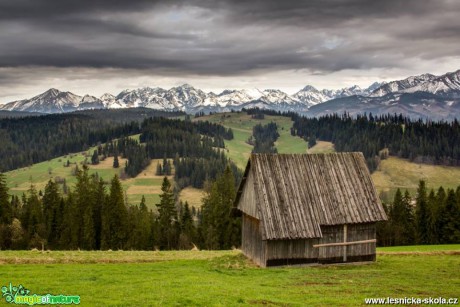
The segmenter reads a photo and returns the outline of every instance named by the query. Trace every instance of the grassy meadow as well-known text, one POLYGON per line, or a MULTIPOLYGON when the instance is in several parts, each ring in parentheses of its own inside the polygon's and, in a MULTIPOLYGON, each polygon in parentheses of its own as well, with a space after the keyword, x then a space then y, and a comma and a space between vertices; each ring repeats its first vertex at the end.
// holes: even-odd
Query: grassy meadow
POLYGON ((302 138, 291 136, 290 129, 293 123, 289 117, 265 115, 265 119, 254 119, 245 113, 225 113, 223 114, 215 114, 192 119, 195 121, 205 120, 222 125, 233 130, 234 135, 234 139, 229 141, 225 141, 228 157, 239 167, 243 169, 245 168, 247 161, 252 150, 252 146, 246 143, 248 139, 252 134, 253 127, 259 123, 264 125, 274 121, 278 126, 278 131, 280 135, 275 144, 279 153, 306 153, 308 145, 302 138))
POLYGON ((382 160, 378 170, 373 173, 372 177, 377 190, 382 198, 389 201, 392 200, 397 189, 400 188, 404 191, 406 189, 414 196, 420 179, 427 181, 427 187, 436 189, 442 186, 445 188, 457 188, 460 184, 460 167, 445 166, 421 164, 410 162, 407 160, 394 157, 389 157, 388 159, 382 160))
MULTIPOLYGON (((328 306, 332 305, 347 306, 363 305, 364 298, 381 297, 458 297, 460 285, 460 256, 459 245, 447 247, 450 251, 438 252, 446 249, 433 247, 421 252, 410 252, 413 247, 399 247, 400 251, 410 251, 405 254, 385 252, 389 249, 379 249, 376 263, 357 265, 300 266, 261 269, 252 264, 238 251, 175 251, 153 252, 108 251, 103 252, 69 251, 64 252, 14 251, 0 251, 0 281, 3 285, 21 285, 37 294, 49 294, 80 295, 82 306, 256 306, 328 306)), ((0 305, 8 305, 1 300, 0 305)))

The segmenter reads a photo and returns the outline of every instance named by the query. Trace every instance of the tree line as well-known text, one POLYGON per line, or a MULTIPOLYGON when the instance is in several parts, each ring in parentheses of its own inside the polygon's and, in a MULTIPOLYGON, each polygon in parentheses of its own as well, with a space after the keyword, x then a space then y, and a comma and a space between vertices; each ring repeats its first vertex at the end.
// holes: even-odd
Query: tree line
POLYGON ((0 138, 2 142, 0 149, 0 171, 7 171, 45 161, 59 156, 86 150, 91 146, 95 146, 99 143, 104 143, 114 139, 140 133, 139 121, 148 116, 176 116, 182 114, 181 112, 166 112, 140 108, 127 110, 101 110, 81 111, 63 114, 55 114, 14 118, 6 118, 0 119, 0 138))
POLYGON ((135 250, 172 249, 189 249, 195 246, 207 249, 226 249, 240 244, 240 220, 232 215, 232 209, 235 196, 235 179, 229 166, 215 180, 207 185, 207 192, 201 209, 197 209, 179 201, 172 185, 168 178, 164 177, 161 189, 160 201, 155 206, 156 210, 148 209, 144 196, 138 205, 128 205, 119 178, 115 175, 108 185, 97 174, 89 175, 86 166, 77 173, 77 182, 74 189, 63 195, 55 182, 50 179, 43 192, 38 192, 33 186, 21 198, 9 195, 4 175, 0 173, 0 249, 26 249, 33 248, 42 249, 67 250, 82 249, 86 250, 131 249, 135 250))
POLYGON ((423 163, 460 166, 460 126, 457 120, 451 122, 414 120, 400 115, 388 115, 374 116, 370 114, 359 115, 353 118, 347 114, 339 115, 328 115, 317 118, 308 118, 290 114, 294 121, 294 125, 291 129, 291 134, 302 137, 307 141, 318 139, 334 143, 335 149, 340 152, 345 151, 362 151, 371 172, 376 170, 381 160, 390 155, 408 159, 416 162, 423 163))
MULTIPOLYGON (((273 122, 264 125, 258 124, 253 127, 253 131, 252 135, 248 139, 247 143, 254 146, 252 152, 253 153, 278 153, 274 143, 278 138, 279 136, 277 124, 273 122)), ((255 114, 260 114, 259 112, 255 114)))
POLYGON ((445 244, 460 243, 460 186, 455 189, 446 189, 439 187, 436 191, 432 189, 428 191, 425 181, 420 181, 418 187, 414 200, 406 189, 404 195, 400 189, 396 191, 393 202, 389 204, 383 204, 388 217, 388 221, 379 223, 377 230, 378 244, 385 246, 423 244, 445 244))

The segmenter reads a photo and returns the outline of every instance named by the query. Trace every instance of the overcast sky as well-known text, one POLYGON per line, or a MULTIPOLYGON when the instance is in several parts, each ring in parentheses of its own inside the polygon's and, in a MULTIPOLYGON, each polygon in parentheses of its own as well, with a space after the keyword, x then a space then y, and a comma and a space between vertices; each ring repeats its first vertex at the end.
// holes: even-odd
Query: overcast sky
POLYGON ((207 0, 169 1, 135 0, 64 0, 0 0, 0 103, 33 96, 53 87, 82 95, 86 93, 99 96, 106 92, 117 94, 122 90, 146 86, 169 88, 186 82, 205 91, 219 92, 225 88, 278 88, 291 94, 308 84, 320 88, 340 88, 357 84, 364 88, 375 81, 388 81, 426 72, 440 74, 460 69, 460 0, 386 0, 382 1, 366 0, 250 0, 229 0, 225 1, 207 0))

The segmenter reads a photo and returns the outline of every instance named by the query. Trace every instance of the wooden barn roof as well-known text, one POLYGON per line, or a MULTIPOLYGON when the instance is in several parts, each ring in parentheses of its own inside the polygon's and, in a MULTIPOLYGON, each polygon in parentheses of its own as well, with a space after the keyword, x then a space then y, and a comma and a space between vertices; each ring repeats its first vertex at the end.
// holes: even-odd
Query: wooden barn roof
MULTIPOLYGON (((243 179, 238 190, 236 203, 238 203, 247 177, 252 173, 253 179, 257 214, 256 218, 260 219, 263 239, 285 239, 318 238, 322 237, 320 225, 333 225, 371 222, 386 220, 386 215, 378 197, 362 153, 334 153, 330 154, 252 154, 248 162, 243 179)), ((239 209, 245 213, 244 204, 238 204, 239 209)))

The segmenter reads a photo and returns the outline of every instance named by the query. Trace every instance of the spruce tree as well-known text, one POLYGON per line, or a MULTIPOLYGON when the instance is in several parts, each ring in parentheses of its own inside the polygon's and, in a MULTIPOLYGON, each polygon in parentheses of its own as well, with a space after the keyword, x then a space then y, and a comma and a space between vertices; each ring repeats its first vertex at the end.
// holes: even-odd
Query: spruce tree
POLYGON ((119 161, 117 152, 115 152, 114 155, 113 168, 119 168, 119 161))
POLYGON ((202 234, 205 248, 212 249, 227 249, 233 246, 239 246, 240 242, 240 222, 238 218, 233 217, 232 212, 233 204, 236 193, 233 174, 230 167, 228 165, 223 174, 216 179, 204 199, 202 209, 202 221, 200 227, 200 233, 202 234))
POLYGON ((158 217, 160 233, 159 235, 160 245, 161 249, 171 249, 175 248, 175 236, 176 236, 174 223, 175 223, 177 216, 177 212, 176 212, 174 196, 171 184, 166 175, 163 180, 161 189, 163 194, 160 194, 160 203, 156 205, 158 209, 159 217, 158 217))
POLYGON ((104 234, 109 238, 108 242, 111 249, 123 249, 125 245, 127 238, 127 228, 128 224, 127 215, 127 209, 124 202, 123 191, 120 181, 116 174, 111 181, 110 192, 109 196, 108 201, 104 210, 107 215, 106 228, 102 230, 107 232, 104 234))
POLYGON ((8 189, 6 182, 5 177, 3 173, 0 173, 0 225, 2 224, 9 225, 12 221, 13 216, 13 212, 11 204, 9 200, 8 189))
POLYGON ((156 171, 155 175, 160 176, 164 175, 163 170, 161 163, 158 162, 157 164, 156 171))
POLYGON ((181 213, 180 225, 181 227, 180 244, 179 248, 184 249, 189 249, 193 247, 192 245, 196 235, 195 225, 194 224, 192 214, 188 202, 184 202, 186 204, 180 207, 182 208, 181 213))
POLYGON ((453 189, 449 189, 447 195, 446 203, 445 207, 446 213, 445 227, 443 229, 443 238, 442 243, 452 244, 453 243, 460 243, 460 205, 457 201, 455 193, 453 189))
POLYGON ((96 150, 95 149, 91 158, 91 163, 94 165, 99 164, 99 160, 98 151, 96 150))
POLYGON ((427 191, 425 181, 421 180, 420 179, 419 184, 417 191, 416 206, 417 233, 418 243, 421 244, 428 244, 428 210, 427 195, 427 191))
POLYGON ((406 189, 403 199, 402 199, 404 207, 404 219, 405 223, 404 227, 405 231, 405 240, 404 245, 410 245, 415 244, 416 229, 415 222, 414 212, 413 207, 411 203, 412 200, 408 191, 406 189))
POLYGON ((60 197, 58 186, 56 182, 50 179, 45 188, 43 199, 43 211, 46 227, 46 237, 49 245, 54 248, 58 245, 59 233, 61 227, 62 221, 62 212, 60 207, 61 203, 61 195, 60 197))

